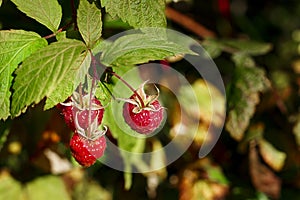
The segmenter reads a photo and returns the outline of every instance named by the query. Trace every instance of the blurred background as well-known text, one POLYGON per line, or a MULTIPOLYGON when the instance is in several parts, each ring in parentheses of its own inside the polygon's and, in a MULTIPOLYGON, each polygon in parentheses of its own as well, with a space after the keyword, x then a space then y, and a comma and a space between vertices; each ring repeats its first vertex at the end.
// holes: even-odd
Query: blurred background
MULTIPOLYGON (((99 162, 89 168, 84 169, 77 165, 71 157, 68 145, 71 133, 64 123, 63 118, 56 108, 43 112, 43 102, 30 109, 18 118, 0 121, 0 199, 68 199, 103 200, 116 199, 213 200, 226 199, 235 200, 300 199, 300 116, 299 112, 300 72, 300 2, 296 0, 214 0, 210 1, 198 0, 169 0, 165 9, 169 28, 180 31, 200 42, 214 60, 222 75, 227 93, 227 118, 223 132, 212 152, 202 160, 197 157, 208 125, 214 121, 207 116, 199 119, 201 126, 193 144, 178 160, 161 170, 146 174, 133 174, 130 190, 124 190, 124 174, 108 167, 99 162)), ((48 30, 16 9, 15 5, 8 0, 4 0, 0 9, 0 26, 1 30, 12 29, 22 29, 38 32, 42 37, 52 33, 48 30)), ((168 64, 186 76, 196 91, 203 96, 207 95, 201 77, 194 73, 194 69, 182 60, 168 64)), ((169 105, 169 117, 165 128, 166 136, 165 140, 171 140, 178 116, 176 116, 177 106, 167 92, 161 95, 165 104, 169 105)), ((131 27, 119 20, 104 16, 103 37, 107 37, 131 27)), ((60 0, 63 10, 63 23, 67 23, 72 17, 72 8, 69 1, 60 0)), ((147 142, 153 146, 165 143, 158 139, 147 142)), ((70 30, 68 35, 73 38, 79 37, 78 32, 70 30)), ((210 101, 205 99, 199 104, 203 106, 210 105, 210 101)))

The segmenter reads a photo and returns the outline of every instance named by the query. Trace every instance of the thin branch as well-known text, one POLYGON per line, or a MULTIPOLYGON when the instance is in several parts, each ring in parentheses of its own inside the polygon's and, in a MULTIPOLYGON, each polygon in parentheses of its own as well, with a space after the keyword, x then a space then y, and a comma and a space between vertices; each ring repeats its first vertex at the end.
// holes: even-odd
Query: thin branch
POLYGON ((56 32, 49 35, 43 37, 43 38, 48 39, 54 37, 59 33, 65 30, 73 24, 73 21, 71 21, 64 26, 57 30, 56 32))
POLYGON ((74 30, 78 30, 77 23, 77 14, 74 0, 70 0, 71 4, 72 16, 72 20, 64 26, 59 29, 56 32, 49 35, 43 37, 43 38, 48 39, 54 37, 59 33, 65 30, 69 27, 74 23, 74 30))
POLYGON ((216 34, 212 31, 208 29, 191 18, 179 12, 172 8, 168 7, 166 7, 165 11, 167 18, 181 25, 194 33, 198 36, 202 38, 208 38, 208 37, 212 38, 216 37, 216 34))

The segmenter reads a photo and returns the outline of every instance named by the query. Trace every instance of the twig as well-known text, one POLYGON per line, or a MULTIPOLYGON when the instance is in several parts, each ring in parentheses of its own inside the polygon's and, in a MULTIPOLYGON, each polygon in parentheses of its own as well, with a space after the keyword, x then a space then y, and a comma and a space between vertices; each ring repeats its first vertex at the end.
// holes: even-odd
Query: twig
POLYGON ((49 35, 43 37, 43 38, 48 39, 54 37, 59 33, 68 28, 68 27, 72 25, 73 21, 71 21, 64 26, 57 30, 56 32, 49 35))
POLYGON ((181 13, 170 7, 166 7, 165 11, 167 18, 181 25, 194 33, 198 36, 202 38, 208 38, 208 37, 212 38, 216 37, 216 34, 212 31, 208 29, 191 18, 181 13))

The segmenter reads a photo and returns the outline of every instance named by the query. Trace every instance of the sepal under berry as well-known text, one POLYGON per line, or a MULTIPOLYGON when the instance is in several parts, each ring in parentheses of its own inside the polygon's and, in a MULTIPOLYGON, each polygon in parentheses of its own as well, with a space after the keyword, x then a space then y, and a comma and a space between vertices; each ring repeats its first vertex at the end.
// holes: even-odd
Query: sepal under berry
POLYGON ((123 108, 123 116, 126 123, 134 130, 139 133, 144 134, 148 134, 153 133, 156 129, 160 127, 164 117, 164 109, 161 105, 158 99, 159 94, 159 90, 156 86, 157 94, 153 95, 147 95, 144 89, 146 82, 144 82, 135 92, 129 99, 123 99, 125 102, 123 108))

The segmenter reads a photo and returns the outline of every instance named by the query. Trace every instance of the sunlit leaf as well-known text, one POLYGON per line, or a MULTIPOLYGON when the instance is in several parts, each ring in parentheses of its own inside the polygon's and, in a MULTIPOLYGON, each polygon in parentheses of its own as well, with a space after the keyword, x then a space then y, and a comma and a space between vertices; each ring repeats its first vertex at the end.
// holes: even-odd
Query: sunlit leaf
POLYGON ((113 0, 101 0, 101 5, 105 7, 106 11, 113 17, 117 16, 127 23, 135 28, 146 27, 166 27, 166 19, 164 11, 165 9, 165 0, 153 0, 149 1, 129 0, 125 1, 113 0))
POLYGON ((91 56, 90 52, 86 51, 80 55, 76 58, 75 56, 74 59, 72 66, 73 65, 72 69, 67 72, 64 76, 65 77, 61 84, 58 84, 56 89, 47 97, 45 106, 44 107, 45 110, 51 108, 57 104, 57 103, 62 102, 68 97, 69 97, 79 84, 79 82, 84 83, 86 75, 88 72, 89 67, 90 69, 91 60, 91 56))
POLYGON ((217 88, 201 79, 199 79, 193 83, 192 87, 188 86, 185 86, 180 89, 179 96, 182 100, 181 104, 188 114, 190 116, 194 117, 194 118, 203 120, 207 124, 213 123, 214 125, 218 126, 222 125, 223 120, 225 116, 225 98, 217 88), (195 102, 195 97, 197 98, 195 102), (211 118, 214 116, 216 118, 211 118))
MULTIPOLYGON (((78 61, 78 57, 80 57, 82 52, 86 49, 85 45, 81 42, 77 40, 66 39, 61 41, 55 42, 33 54, 24 61, 16 73, 17 75, 15 80, 11 111, 13 116, 17 116, 26 110, 27 106, 33 103, 37 103, 47 96, 48 97, 60 87, 70 75, 76 74, 77 70, 79 70, 82 63, 78 61)), ((74 87, 75 79, 66 89, 67 92, 62 93, 59 99, 63 101, 72 94, 72 90, 67 88, 74 87)), ((52 99, 51 105, 55 104, 52 99)), ((46 108, 50 108, 49 104, 46 108)))
POLYGON ((184 46, 178 44, 165 38, 163 34, 153 34, 148 32, 146 33, 139 33, 127 35, 121 37, 116 40, 104 50, 101 56, 101 60, 104 64, 109 65, 121 66, 123 65, 127 66, 136 64, 145 63, 152 60, 161 60, 169 56, 172 56, 180 54, 196 54, 188 48, 184 46))
POLYGON ((97 40, 100 39, 102 30, 101 10, 96 7, 95 3, 90 4, 87 0, 81 0, 77 11, 77 23, 79 31, 81 34, 87 46, 92 47, 97 40))
POLYGON ((0 94, 0 119, 6 119, 10 114, 10 106, 11 90, 12 78, 13 80, 12 74, 14 71, 23 60, 39 49, 47 45, 47 41, 39 36, 37 33, 20 30, 2 30, 0 33, 0 94))
POLYGON ((276 149, 272 144, 267 141, 263 139, 262 139, 258 142, 260 153, 265 162, 273 169, 276 171, 280 171, 283 167, 284 166, 287 155, 283 152, 276 149))
POLYGON ((41 0, 12 0, 13 3, 17 5, 18 9, 25 13, 28 16, 34 19, 48 28, 53 32, 57 32, 62 16, 62 9, 57 0, 49 0, 45 1, 41 0))

